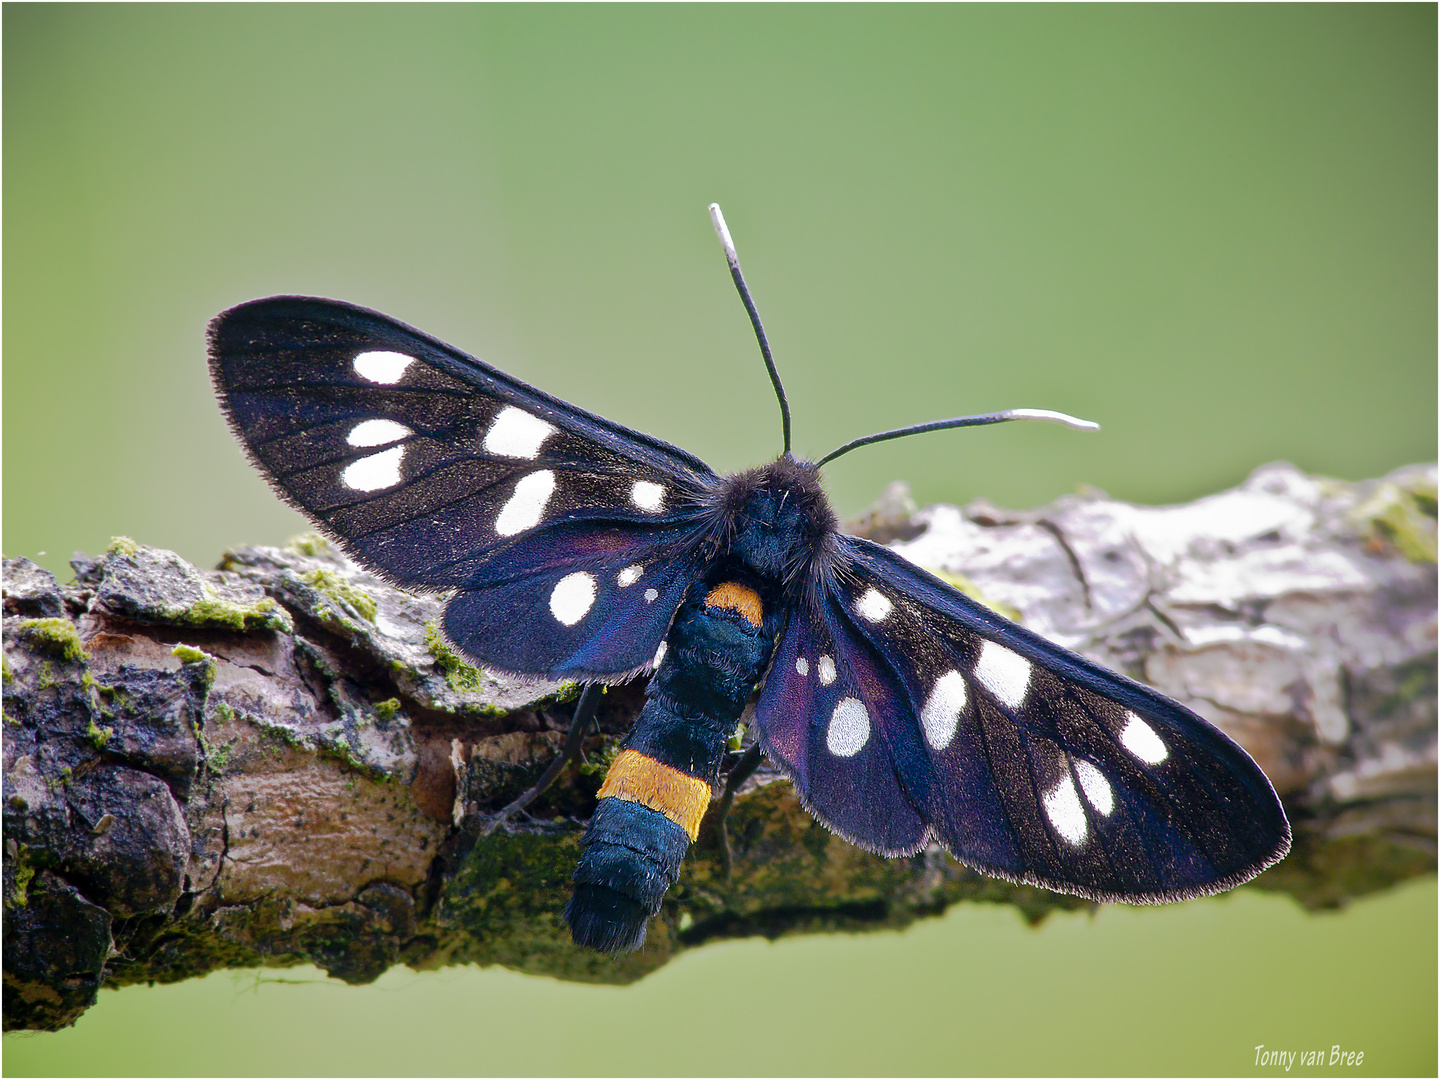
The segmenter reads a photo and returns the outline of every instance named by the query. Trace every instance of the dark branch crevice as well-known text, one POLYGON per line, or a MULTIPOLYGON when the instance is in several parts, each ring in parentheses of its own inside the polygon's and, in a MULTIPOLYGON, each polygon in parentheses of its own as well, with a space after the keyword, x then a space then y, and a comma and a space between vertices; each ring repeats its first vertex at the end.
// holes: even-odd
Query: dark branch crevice
POLYGON ((1036 520, 1036 525, 1052 535, 1069 561, 1075 577, 1081 588, 1085 606, 1088 611, 1093 605, 1090 583, 1080 559, 1069 543, 1062 528, 1048 519, 1041 517, 1036 520))

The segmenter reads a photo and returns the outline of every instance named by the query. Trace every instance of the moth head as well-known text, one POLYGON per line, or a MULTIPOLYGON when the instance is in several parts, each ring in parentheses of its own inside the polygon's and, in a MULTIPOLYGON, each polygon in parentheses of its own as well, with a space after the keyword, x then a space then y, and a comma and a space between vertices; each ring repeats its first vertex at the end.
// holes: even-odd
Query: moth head
POLYGON ((730 553, 756 575, 783 584, 804 576, 805 569, 826 550, 827 538, 836 531, 836 520, 820 482, 816 466, 786 455, 767 465, 735 475, 725 481, 718 509, 722 519, 730 553))

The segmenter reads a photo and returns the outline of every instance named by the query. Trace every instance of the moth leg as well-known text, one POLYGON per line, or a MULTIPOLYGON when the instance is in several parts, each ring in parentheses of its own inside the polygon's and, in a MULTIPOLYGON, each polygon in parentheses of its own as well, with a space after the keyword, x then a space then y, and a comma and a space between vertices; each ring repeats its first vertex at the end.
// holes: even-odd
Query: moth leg
POLYGON ((481 835, 488 835, 544 792, 558 777, 568 763, 579 757, 585 732, 594 720, 603 688, 600 683, 590 683, 585 686, 577 703, 571 725, 561 752, 549 765, 534 785, 497 813, 481 830, 481 835))
POLYGON ((724 791, 717 804, 711 827, 711 839, 720 847, 723 871, 726 881, 730 880, 732 872, 732 853, 728 835, 727 818, 738 788, 755 772, 762 760, 762 756, 758 743, 752 743, 727 775, 724 791))

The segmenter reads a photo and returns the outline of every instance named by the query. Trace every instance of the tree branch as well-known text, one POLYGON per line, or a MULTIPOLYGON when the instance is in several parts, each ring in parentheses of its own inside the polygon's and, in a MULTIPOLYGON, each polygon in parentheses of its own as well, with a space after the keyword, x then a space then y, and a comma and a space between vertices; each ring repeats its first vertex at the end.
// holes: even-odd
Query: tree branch
MULTIPOLYGON (((801 811, 788 785, 764 767, 741 788, 729 818, 730 856, 703 834, 641 952, 616 959, 573 948, 560 918, 581 829, 611 756, 643 698, 639 684, 608 691, 585 760, 508 825, 482 837, 487 821, 546 769, 563 743, 575 687, 497 677, 464 664, 435 634, 440 601, 404 594, 346 563, 313 536, 284 549, 242 548, 203 574, 173 554, 118 539, 100 559, 77 558, 69 586, 23 558, 4 561, 4 1027, 64 1027, 94 1002, 99 985, 186 979, 219 967, 317 964, 336 977, 362 984, 398 962, 422 969, 473 961, 587 981, 631 981, 685 949, 718 937, 896 927, 965 899, 1012 904, 1033 921, 1084 901, 980 877, 937 850, 890 862, 833 838, 801 811)), ((1030 513, 938 506, 916 512, 898 486, 854 525, 1040 632, 1179 698, 1244 745, 1272 778, 1296 827, 1295 851, 1250 886, 1288 892, 1307 907, 1329 907, 1436 867, 1436 670, 1435 467, 1422 466, 1356 485, 1317 479, 1280 464, 1260 469, 1242 487, 1183 507, 1139 508, 1091 492, 1030 513)))

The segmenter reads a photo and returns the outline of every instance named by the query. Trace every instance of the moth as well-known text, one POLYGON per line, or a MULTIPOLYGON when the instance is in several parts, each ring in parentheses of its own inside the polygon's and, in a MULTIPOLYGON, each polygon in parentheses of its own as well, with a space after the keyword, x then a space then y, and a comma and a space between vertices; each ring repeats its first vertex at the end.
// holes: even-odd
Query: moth
POLYGON ((840 532, 820 482, 823 465, 860 446, 918 432, 1035 418, 1094 428, 1065 414, 1025 409, 931 422, 857 439, 810 463, 791 454, 789 405, 720 208, 710 210, 781 407, 784 450, 772 463, 724 477, 687 452, 566 403, 385 315, 333 300, 284 295, 243 304, 219 315, 209 327, 209 361, 215 389, 233 431, 269 483, 354 559, 397 586, 444 595, 443 635, 478 666, 598 686, 648 675, 646 701, 607 776, 586 834, 566 915, 577 943, 608 951, 638 948, 698 831, 739 719, 746 718, 758 749, 790 778, 805 808, 838 836, 882 856, 908 856, 934 842, 985 874, 1103 901, 1166 903, 1221 891, 1246 881, 1287 853, 1291 830, 1269 780, 1241 748, 1186 707, 1015 625, 884 547, 840 532))

